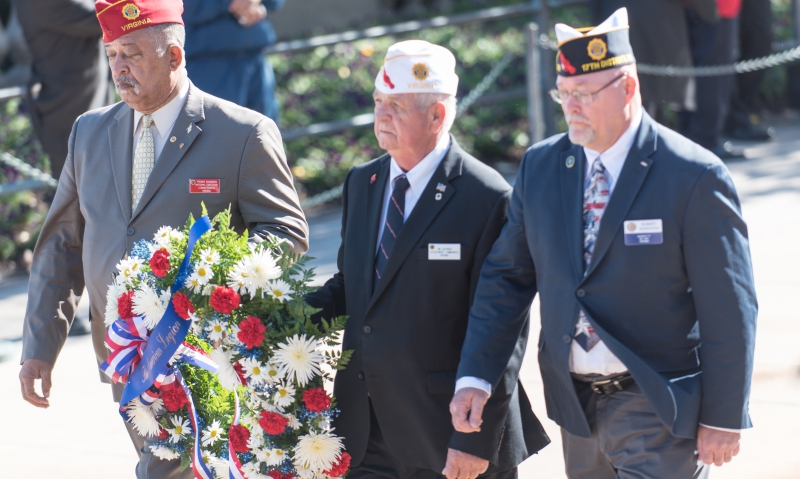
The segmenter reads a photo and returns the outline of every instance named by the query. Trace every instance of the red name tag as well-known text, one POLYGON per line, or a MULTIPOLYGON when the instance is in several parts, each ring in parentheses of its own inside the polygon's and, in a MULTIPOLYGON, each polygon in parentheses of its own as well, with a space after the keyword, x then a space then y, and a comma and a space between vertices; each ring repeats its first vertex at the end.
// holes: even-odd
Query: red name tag
POLYGON ((190 179, 190 193, 220 193, 220 179, 190 179))

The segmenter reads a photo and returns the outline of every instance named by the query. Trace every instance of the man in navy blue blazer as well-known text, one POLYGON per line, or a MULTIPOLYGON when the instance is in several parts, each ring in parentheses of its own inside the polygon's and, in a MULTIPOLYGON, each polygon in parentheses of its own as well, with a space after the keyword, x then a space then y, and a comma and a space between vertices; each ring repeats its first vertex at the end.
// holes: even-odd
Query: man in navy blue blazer
POLYGON ((557 24, 559 43, 557 88, 550 93, 563 108, 570 131, 534 145, 523 158, 508 210, 508 221, 483 265, 456 377, 471 378, 471 386, 459 389, 450 404, 455 429, 461 432, 479 431, 485 399, 499 384, 520 335, 527 335, 526 314, 536 293, 540 294, 542 327, 538 347, 548 416, 561 426, 568 477, 574 478, 668 478, 707 477, 710 464, 723 465, 739 452, 740 430, 751 427, 748 405, 753 359, 757 308, 746 227, 734 186, 725 165, 713 154, 652 120, 642 109, 636 66, 628 38, 627 14, 623 9, 589 32, 557 24))

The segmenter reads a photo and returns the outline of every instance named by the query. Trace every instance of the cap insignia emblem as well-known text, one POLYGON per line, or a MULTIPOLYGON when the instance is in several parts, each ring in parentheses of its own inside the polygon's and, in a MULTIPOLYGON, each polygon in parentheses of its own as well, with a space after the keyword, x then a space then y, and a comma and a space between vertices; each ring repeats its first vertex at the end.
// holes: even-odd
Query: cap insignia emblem
POLYGON ((412 73, 415 78, 420 81, 424 80, 428 77, 429 73, 428 67, 423 63, 415 63, 412 68, 412 73))
POLYGON ((122 9, 122 15, 128 20, 134 20, 140 16, 140 10, 138 6, 132 3, 127 3, 122 9))
POLYGON ((587 50, 588 54, 593 60, 598 61, 603 60, 606 56, 608 52, 606 43, 600 38, 594 38, 588 43, 587 50))
POLYGON ((396 87, 395 86, 391 81, 389 77, 386 72, 385 68, 384 66, 383 73, 383 79, 384 83, 389 86, 390 89, 394 89, 396 87))

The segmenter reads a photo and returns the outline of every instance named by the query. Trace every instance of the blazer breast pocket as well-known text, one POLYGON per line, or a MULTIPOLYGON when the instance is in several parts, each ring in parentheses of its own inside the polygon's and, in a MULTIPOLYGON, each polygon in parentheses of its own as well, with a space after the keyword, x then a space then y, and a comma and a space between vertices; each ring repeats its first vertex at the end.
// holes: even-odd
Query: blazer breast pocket
POLYGON ((203 195, 208 194, 220 194, 227 186, 227 177, 221 178, 190 178, 186 184, 185 192, 189 194, 199 194, 203 195))

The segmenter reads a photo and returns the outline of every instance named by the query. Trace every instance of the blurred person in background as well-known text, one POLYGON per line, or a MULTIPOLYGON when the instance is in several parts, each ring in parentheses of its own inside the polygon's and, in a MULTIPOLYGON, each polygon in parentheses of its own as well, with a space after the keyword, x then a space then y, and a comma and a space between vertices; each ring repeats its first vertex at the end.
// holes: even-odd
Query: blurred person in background
POLYGON ((31 58, 17 17, 16 10, 12 5, 11 0, 0 0, 0 88, 5 88, 21 86, 26 84, 30 78, 31 58))
MULTIPOLYGON (((693 141, 710 150, 720 158, 725 159, 742 156, 720 140, 728 113, 735 80, 734 75, 701 76, 694 79, 696 108, 694 112, 689 111, 683 112, 679 115, 681 133, 693 141)), ((739 16, 742 0, 717 0, 717 18, 714 22, 691 7, 685 10, 689 30, 691 49, 694 66, 728 65, 735 62, 738 39, 739 16)))
MULTIPOLYGON (((44 150, 50 158, 52 177, 59 178, 67 156, 69 136, 75 119, 87 111, 113 103, 113 90, 110 85, 101 38, 102 33, 96 18, 94 0, 15 0, 14 3, 33 61, 28 93, 31 104, 31 117, 34 128, 44 150)), ((47 197, 49 203, 52 198, 52 191, 47 197)))
MULTIPOLYGON (((757 98, 767 70, 758 70, 737 75, 730 104, 730 109, 725 127, 725 134, 732 138, 740 140, 763 141, 771 139, 774 133, 772 129, 757 125, 758 112, 757 98)), ((772 6, 770 0, 742 0, 739 24, 739 60, 748 60, 771 55, 773 38, 772 23, 772 6)))
POLYGON ((286 0, 233 0, 229 1, 184 0, 184 20, 187 38, 186 46, 188 76, 197 87, 210 94, 256 111, 278 122, 278 105, 274 96, 275 79, 272 67, 264 55, 264 49, 275 41, 276 35, 270 23, 266 20, 267 12, 280 9, 286 0))

